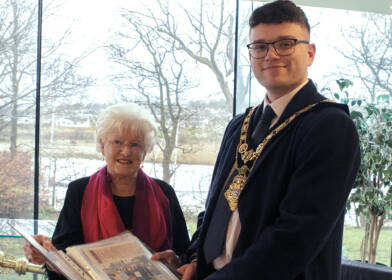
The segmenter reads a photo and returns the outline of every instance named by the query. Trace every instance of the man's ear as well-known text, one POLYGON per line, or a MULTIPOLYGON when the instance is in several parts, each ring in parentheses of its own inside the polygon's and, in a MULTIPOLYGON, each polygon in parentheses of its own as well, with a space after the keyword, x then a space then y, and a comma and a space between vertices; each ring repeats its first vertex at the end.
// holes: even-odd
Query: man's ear
POLYGON ((308 52, 307 50, 308 56, 308 65, 306 66, 311 66, 315 58, 316 51, 316 47, 315 44, 309 44, 308 47, 308 52))

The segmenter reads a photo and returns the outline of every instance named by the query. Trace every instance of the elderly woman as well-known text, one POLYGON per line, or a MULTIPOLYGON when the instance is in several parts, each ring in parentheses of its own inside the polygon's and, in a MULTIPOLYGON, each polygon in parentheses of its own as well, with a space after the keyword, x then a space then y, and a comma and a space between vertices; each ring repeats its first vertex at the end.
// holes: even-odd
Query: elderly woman
MULTIPOLYGON (((155 140, 156 129, 147 112, 135 104, 122 104, 108 107, 99 117, 96 127, 96 143, 97 149, 105 158, 106 166, 90 176, 78 179, 69 184, 64 203, 53 236, 51 245, 49 238, 41 236, 35 238, 47 248, 63 250, 69 246, 97 241, 118 234, 126 229, 130 230, 141 240, 154 250, 159 251, 170 249, 179 254, 184 253, 189 244, 189 239, 184 218, 175 193, 172 187, 163 181, 150 177, 143 172, 141 165, 146 156, 153 148, 155 140)), ((28 242, 24 247, 25 253, 30 262, 41 264, 46 260, 28 242)), ((57 274, 49 271, 49 279, 63 279, 57 274)))

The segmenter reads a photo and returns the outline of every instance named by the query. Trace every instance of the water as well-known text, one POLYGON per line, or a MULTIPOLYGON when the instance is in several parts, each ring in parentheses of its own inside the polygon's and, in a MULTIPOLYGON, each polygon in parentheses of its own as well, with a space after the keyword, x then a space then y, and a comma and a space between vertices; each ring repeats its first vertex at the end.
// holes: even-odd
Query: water
MULTIPOLYGON (((203 210, 205 201, 210 184, 213 169, 213 165, 203 165, 183 164, 178 167, 170 182, 175 190, 182 208, 191 211, 195 214, 203 210)), ((79 158, 62 158, 50 161, 50 158, 41 158, 42 169, 47 179, 44 183, 48 191, 52 191, 52 186, 48 186, 49 181, 55 182, 56 190, 55 189, 56 200, 55 209, 59 211, 62 207, 68 183, 78 178, 91 175, 105 165, 104 160, 99 160, 79 158), (56 176, 55 180, 48 180, 50 171, 53 177, 53 166, 56 166, 56 176)), ((149 176, 157 178, 162 178, 162 169, 160 163, 143 163, 143 169, 149 176)), ((345 225, 356 226, 354 208, 345 215, 345 225)), ((48 200, 51 201, 51 196, 48 200)))
MULTIPOLYGON (((104 166, 105 162, 101 160, 78 158, 61 158, 55 159, 45 158, 41 158, 41 169, 44 174, 44 190, 51 192, 54 183, 56 200, 55 209, 60 210, 63 204, 68 184, 72 181, 85 176, 89 176, 104 166)), ((184 164, 178 166, 176 172, 172 177, 170 182, 176 192, 178 198, 182 207, 194 208, 199 210, 203 208, 205 200, 211 179, 213 169, 213 165, 198 165, 184 164)), ((152 177, 158 178, 162 178, 162 169, 159 163, 148 163, 143 163, 143 169, 145 173, 152 177)), ((47 199, 51 202, 51 196, 47 199)))

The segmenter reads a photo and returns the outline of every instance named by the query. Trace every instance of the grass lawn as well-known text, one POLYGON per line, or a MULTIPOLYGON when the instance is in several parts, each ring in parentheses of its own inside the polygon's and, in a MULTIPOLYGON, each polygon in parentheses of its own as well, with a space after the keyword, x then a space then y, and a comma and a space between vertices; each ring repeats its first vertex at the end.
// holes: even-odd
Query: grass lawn
MULTIPOLYGON (((349 227, 346 226, 344 230, 343 239, 343 256, 348 259, 353 260, 360 260, 360 248, 364 232, 363 228, 349 227)), ((380 233, 380 237, 378 243, 376 258, 376 262, 391 266, 391 258, 392 236, 392 228, 383 228, 380 233)))

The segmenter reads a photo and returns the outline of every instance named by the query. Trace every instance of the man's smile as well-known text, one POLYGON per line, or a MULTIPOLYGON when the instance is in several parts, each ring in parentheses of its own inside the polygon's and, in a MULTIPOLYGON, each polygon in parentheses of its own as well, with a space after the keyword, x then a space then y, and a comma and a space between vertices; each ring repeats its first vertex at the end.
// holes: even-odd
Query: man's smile
POLYGON ((281 68, 285 68, 288 66, 284 65, 266 65, 268 66, 264 66, 263 65, 262 70, 279 69, 281 68))

